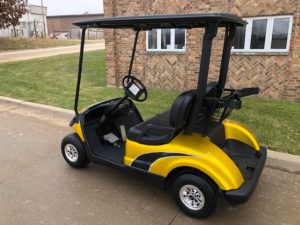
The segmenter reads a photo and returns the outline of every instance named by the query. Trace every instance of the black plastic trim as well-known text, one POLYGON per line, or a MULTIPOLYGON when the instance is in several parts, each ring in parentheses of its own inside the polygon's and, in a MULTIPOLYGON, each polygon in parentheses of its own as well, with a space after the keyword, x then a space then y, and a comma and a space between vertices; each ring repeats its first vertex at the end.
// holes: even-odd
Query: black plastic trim
POLYGON ((70 122, 69 125, 71 128, 77 121, 76 116, 74 116, 70 122))
POLYGON ((86 150, 88 157, 90 161, 97 164, 101 164, 107 166, 123 171, 126 173, 133 175, 144 180, 145 181, 155 185, 162 189, 166 188, 165 187, 165 177, 151 173, 147 171, 135 167, 129 166, 124 165, 126 164, 121 163, 117 163, 110 160, 105 159, 94 154, 91 152, 90 148, 86 142, 82 142, 86 150))
POLYGON ((129 166, 125 166, 125 171, 132 175, 133 175, 142 179, 145 181, 155 185, 163 189, 165 188, 165 177, 160 176, 149 172, 144 170, 139 169, 134 167, 129 166))
POLYGON ((223 192, 225 196, 230 202, 239 204, 244 203, 248 200, 254 191, 257 185, 260 176, 264 167, 267 156, 267 149, 261 145, 259 153, 260 157, 258 163, 257 163, 251 179, 247 180, 246 179, 244 183, 240 188, 233 190, 223 192))
POLYGON ((158 152, 154 152, 156 153, 149 153, 138 156, 132 163, 131 166, 137 168, 142 169, 140 170, 148 171, 151 165, 157 160, 164 157, 181 156, 187 156, 189 155, 178 153, 158 152))

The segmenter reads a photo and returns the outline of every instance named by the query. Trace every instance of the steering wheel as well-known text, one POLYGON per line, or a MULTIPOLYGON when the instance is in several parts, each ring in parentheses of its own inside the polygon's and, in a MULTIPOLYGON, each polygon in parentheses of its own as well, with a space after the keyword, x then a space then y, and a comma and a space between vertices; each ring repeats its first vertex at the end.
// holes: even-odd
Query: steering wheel
POLYGON ((133 76, 125 76, 122 81, 122 85, 125 92, 129 97, 136 101, 141 102, 146 100, 148 95, 147 92, 147 90, 145 86, 140 80, 133 76))

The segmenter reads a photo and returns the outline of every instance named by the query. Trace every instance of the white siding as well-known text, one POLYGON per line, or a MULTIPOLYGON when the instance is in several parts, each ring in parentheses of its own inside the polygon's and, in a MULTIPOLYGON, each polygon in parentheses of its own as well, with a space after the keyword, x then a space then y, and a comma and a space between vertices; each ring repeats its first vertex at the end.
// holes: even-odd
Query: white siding
MULTIPOLYGON (((16 26, 16 29, 20 35, 20 36, 25 37, 35 37, 35 29, 38 36, 41 36, 43 32, 43 22, 42 9, 40 6, 30 5, 28 7, 29 11, 20 19, 20 25, 16 26)), ((11 27, 4 29, 0 29, 0 37, 9 37, 14 36, 13 32, 13 28, 11 25, 11 27)), ((44 7, 44 18, 45 22, 46 36, 48 35, 47 28, 47 22, 46 17, 47 13, 47 9, 48 8, 44 7)))

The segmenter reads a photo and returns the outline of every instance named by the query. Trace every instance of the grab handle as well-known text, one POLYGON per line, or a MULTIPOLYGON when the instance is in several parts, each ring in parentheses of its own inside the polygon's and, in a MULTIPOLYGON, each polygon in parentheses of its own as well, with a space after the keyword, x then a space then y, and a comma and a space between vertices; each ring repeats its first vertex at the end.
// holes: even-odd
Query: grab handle
POLYGON ((260 89, 256 87, 254 88, 245 88, 238 91, 238 95, 241 97, 245 97, 247 96, 259 94, 260 90, 260 89))

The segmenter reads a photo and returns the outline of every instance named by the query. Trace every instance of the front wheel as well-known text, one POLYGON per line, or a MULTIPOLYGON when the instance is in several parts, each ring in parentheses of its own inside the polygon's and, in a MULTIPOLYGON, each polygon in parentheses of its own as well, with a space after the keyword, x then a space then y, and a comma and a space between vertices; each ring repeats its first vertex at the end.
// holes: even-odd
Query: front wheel
POLYGON ((194 217, 202 218, 206 217, 210 215, 215 211, 217 204, 218 200, 216 191, 214 186, 205 180, 198 176, 190 174, 185 174, 179 176, 174 182, 172 186, 172 194, 175 201, 179 208, 180 208, 188 215, 194 217))
POLYGON ((81 168, 85 167, 88 163, 88 159, 85 150, 81 141, 78 136, 74 133, 68 135, 62 140, 61 147, 61 151, 64 158, 66 162, 70 165, 75 168, 81 168))

